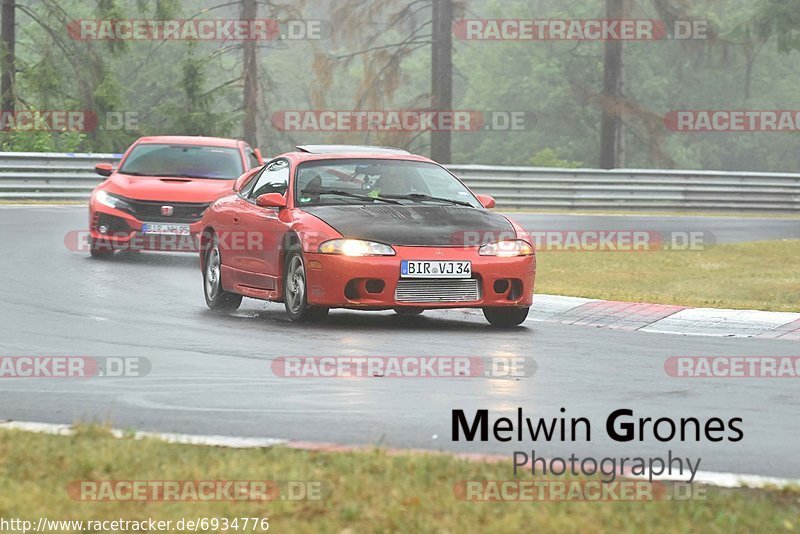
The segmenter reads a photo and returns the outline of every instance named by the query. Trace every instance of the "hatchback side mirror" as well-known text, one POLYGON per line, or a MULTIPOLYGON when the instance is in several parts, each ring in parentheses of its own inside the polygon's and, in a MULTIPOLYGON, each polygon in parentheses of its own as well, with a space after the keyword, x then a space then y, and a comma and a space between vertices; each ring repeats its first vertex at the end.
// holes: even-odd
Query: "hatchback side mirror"
POLYGON ((102 176, 109 177, 113 172, 113 168, 112 164, 108 163, 100 163, 95 165, 95 169, 96 173, 102 176))

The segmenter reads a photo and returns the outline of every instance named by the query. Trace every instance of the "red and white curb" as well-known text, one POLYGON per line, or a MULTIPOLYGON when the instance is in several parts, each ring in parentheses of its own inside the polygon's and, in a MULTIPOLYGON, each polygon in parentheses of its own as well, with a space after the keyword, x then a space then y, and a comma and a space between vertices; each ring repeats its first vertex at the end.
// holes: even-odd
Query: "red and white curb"
MULTIPOLYGON (((283 439, 251 437, 238 437, 215 435, 203 435, 151 432, 128 432, 114 429, 110 431, 115 438, 133 437, 135 439, 155 439, 170 443, 236 448, 260 448, 276 446, 282 446, 293 449, 323 452, 355 452, 375 449, 370 446, 344 445, 316 442, 294 441, 283 439)), ((747 474, 703 471, 697 471, 693 483, 730 488, 744 487, 755 488, 800 488, 800 480, 747 474)), ((14 421, 0 422, 0 430, 13 430, 63 436, 68 436, 74 433, 72 425, 14 421)), ((451 453, 421 449, 404 449, 382 448, 383 451, 392 456, 404 454, 448 454, 456 458, 477 462, 506 463, 510 460, 507 455, 470 453, 451 453)), ((664 475, 654 475, 652 479, 658 481, 681 481, 679 477, 664 475)), ((647 478, 646 474, 628 478, 647 478)))
POLYGON ((535 294, 528 321, 539 321, 586 326, 601 327, 621 330, 690 335, 732 337, 751 337, 787 340, 800 340, 800 313, 706 308, 689 308, 684 306, 610 301, 551 295, 535 294))

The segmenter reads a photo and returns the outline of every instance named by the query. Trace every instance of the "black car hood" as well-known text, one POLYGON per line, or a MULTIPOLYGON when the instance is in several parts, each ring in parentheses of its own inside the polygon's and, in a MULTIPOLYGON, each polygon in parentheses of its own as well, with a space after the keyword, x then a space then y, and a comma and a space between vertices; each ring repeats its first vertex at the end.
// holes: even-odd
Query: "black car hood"
POLYGON ((506 218, 487 210, 459 206, 439 205, 385 205, 364 206, 305 206, 303 210, 317 217, 347 238, 361 239, 401 246, 473 246, 502 239, 514 238, 515 230, 506 218))

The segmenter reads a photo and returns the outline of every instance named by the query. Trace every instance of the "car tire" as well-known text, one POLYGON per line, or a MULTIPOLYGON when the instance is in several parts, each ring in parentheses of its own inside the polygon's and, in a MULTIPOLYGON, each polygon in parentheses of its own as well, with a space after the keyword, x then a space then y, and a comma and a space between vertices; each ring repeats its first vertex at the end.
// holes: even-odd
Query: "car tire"
POLYGON ((425 310, 424 308, 414 307, 398 307, 393 309, 398 316, 409 317, 417 316, 421 315, 425 310))
POLYGON ((492 326, 503 328, 510 328, 518 326, 524 322, 528 315, 529 311, 529 307, 488 307, 482 309, 486 319, 492 326))
POLYGON ((301 322, 317 322, 323 320, 328 314, 329 308, 309 306, 307 299, 307 281, 305 271, 305 265, 302 253, 298 250, 293 250, 287 253, 284 271, 283 285, 284 303, 287 314, 292 321, 301 322))
POLYGON ((96 258, 105 259, 111 257, 114 253, 114 249, 110 242, 106 241, 100 241, 95 239, 91 239, 89 243, 91 257, 96 258))
POLYGON ((210 309, 221 312, 232 312, 239 308, 243 299, 242 295, 224 291, 221 278, 221 256, 217 239, 214 236, 210 245, 205 252, 203 272, 203 284, 205 301, 210 309))

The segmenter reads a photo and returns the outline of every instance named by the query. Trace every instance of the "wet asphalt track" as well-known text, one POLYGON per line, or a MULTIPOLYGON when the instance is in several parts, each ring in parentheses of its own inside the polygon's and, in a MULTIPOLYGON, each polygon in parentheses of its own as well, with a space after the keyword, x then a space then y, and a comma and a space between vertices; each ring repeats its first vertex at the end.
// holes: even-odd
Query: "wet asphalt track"
MULTIPOLYGON (((194 255, 119 254, 108 262, 65 250, 64 233, 86 228, 83 208, 0 208, 0 274, 0 355, 145 356, 152 364, 152 373, 144 378, 75 380, 19 379, 0 381, 0 419, 69 423, 79 420, 109 420, 116 427, 191 433, 270 437, 342 443, 378 443, 389 446, 488 452, 536 449, 537 455, 661 456, 671 448, 676 455, 702 457, 701 469, 800 478, 800 461, 795 452, 800 436, 797 408, 800 397, 797 380, 679 380, 664 375, 663 360, 676 355, 800 355, 797 342, 662 335, 533 322, 518 330, 502 332, 491 329, 480 315, 461 311, 432 312, 408 321, 389 313, 333 312, 325 325, 296 325, 286 319, 282 305, 247 300, 235 316, 219 316, 206 309, 201 292, 201 277, 194 255), (276 357, 302 355, 528 356, 535 359, 539 369, 533 377, 521 379, 290 379, 274 377, 269 362, 276 357), (463 444, 450 442, 450 410, 486 408, 512 417, 518 405, 530 416, 556 416, 563 405, 568 415, 589 417, 593 425, 592 443, 463 444), (745 439, 738 443, 660 443, 653 440, 620 446, 605 439, 605 416, 615 409, 628 407, 643 417, 742 417, 745 439)), ((693 218, 734 240, 798 236, 798 221, 737 219, 693 218)), ((556 218, 550 228, 590 224, 590 218, 556 218)), ((647 224, 686 225, 686 220, 650 219, 647 224)), ((527 227, 550 216, 517 216, 527 227)), ((613 218, 609 224, 632 224, 628 218, 613 218)))

